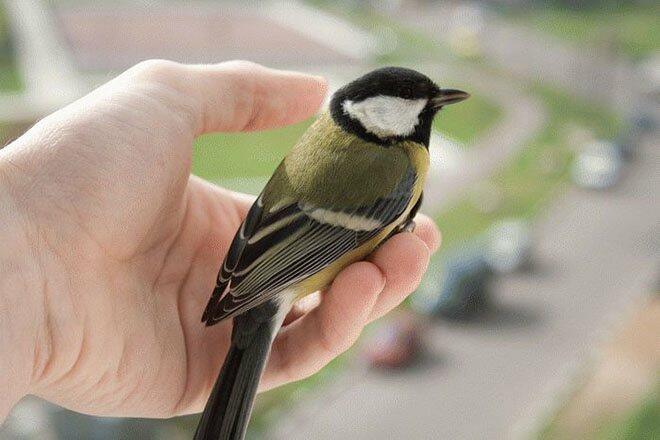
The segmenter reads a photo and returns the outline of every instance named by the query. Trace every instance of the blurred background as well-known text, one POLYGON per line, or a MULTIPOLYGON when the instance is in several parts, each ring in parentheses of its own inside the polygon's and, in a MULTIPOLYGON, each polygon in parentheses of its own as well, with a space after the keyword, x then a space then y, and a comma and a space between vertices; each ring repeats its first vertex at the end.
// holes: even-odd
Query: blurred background
MULTIPOLYGON (((326 75, 333 89, 379 65, 401 65, 419 69, 442 85, 469 90, 474 98, 445 110, 435 124, 431 147, 432 165, 423 210, 436 219, 443 232, 443 245, 420 288, 398 310, 369 327, 356 346, 311 378, 259 395, 248 436, 261 439, 660 439, 660 199, 660 157, 658 123, 660 119, 660 6, 654 1, 570 0, 433 1, 429 0, 342 1, 0 0, 0 146, 8 143, 42 117, 145 58, 163 58, 195 63, 239 59, 326 75)), ((193 434, 197 416, 158 420, 88 417, 27 397, 0 427, 0 439, 187 439, 193 434)), ((193 173, 233 189, 257 193, 288 149, 312 121, 280 130, 250 134, 206 135, 196 140, 193 173)))

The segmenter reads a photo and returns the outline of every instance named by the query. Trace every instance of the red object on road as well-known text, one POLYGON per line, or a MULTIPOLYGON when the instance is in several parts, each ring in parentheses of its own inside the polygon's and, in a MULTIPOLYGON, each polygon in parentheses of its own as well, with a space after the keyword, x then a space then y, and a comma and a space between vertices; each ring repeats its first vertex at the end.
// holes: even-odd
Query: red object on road
POLYGON ((422 329, 418 318, 413 314, 408 313, 395 316, 379 328, 370 340, 366 352, 366 357, 371 366, 376 368, 391 369, 399 369, 407 367, 414 362, 421 350, 422 346, 422 329))

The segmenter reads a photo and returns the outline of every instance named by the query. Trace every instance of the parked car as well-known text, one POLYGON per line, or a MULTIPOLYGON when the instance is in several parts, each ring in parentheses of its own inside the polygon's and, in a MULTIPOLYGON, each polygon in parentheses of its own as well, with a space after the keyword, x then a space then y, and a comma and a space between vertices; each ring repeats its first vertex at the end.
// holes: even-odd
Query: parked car
POLYGON ((496 223, 487 231, 486 235, 487 249, 485 255, 486 260, 491 269, 500 273, 510 273, 530 265, 532 260, 532 237, 529 225, 526 221, 517 219, 507 219, 496 223))
POLYGON ((653 114, 651 110, 645 109, 639 109, 633 116, 631 119, 631 124, 633 129, 643 134, 648 133, 654 130, 657 125, 653 114))
POLYGON ((418 317, 411 313, 399 313, 381 325, 370 339, 367 346, 366 357, 370 365, 375 368, 392 369, 400 369, 411 365, 418 357, 423 347, 423 328, 418 317))
POLYGON ((623 134, 619 135, 615 141, 615 146, 619 151, 622 159, 628 161, 632 160, 635 156, 639 143, 639 137, 634 135, 631 130, 627 130, 623 134))
POLYGON ((594 189, 604 189, 612 186, 619 180, 622 168, 622 160, 621 153, 615 145, 609 142, 601 141, 597 141, 587 146, 578 156, 573 164, 571 172, 572 178, 575 183, 583 188, 594 189))
POLYGON ((431 267, 428 274, 423 283, 413 296, 411 304, 413 308, 425 314, 455 319, 466 319, 487 307, 489 300, 489 282, 492 278, 493 272, 486 257, 487 249, 481 244, 473 244, 447 255, 443 265, 435 265, 431 267))

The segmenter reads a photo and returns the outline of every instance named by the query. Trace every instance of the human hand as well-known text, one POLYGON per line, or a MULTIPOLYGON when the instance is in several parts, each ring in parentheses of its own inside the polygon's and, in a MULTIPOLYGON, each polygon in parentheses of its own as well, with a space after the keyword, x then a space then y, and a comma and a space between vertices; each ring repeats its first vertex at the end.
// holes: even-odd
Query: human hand
MULTIPOLYGON (((201 411, 229 346, 230 325, 226 322, 208 329, 199 321, 214 284, 223 257, 251 202, 251 197, 220 188, 190 175, 192 143, 197 134, 216 131, 228 132, 266 129, 298 122, 314 114, 322 101, 327 87, 321 78, 279 71, 244 62, 232 62, 209 66, 189 66, 163 61, 152 61, 139 64, 80 100, 40 121, 27 133, 0 152, 0 182, 3 188, 0 217, 13 237, 11 245, 0 248, 0 262, 5 273, 0 302, 0 386, 0 420, 23 394, 31 393, 80 412, 103 415, 165 417, 201 411)), ((416 287, 440 238, 429 218, 419 216, 415 233, 400 233, 381 246, 367 262, 358 262, 345 269, 327 290, 295 307, 277 338, 260 386, 264 390, 311 375, 354 343, 364 325, 389 311, 416 287)))

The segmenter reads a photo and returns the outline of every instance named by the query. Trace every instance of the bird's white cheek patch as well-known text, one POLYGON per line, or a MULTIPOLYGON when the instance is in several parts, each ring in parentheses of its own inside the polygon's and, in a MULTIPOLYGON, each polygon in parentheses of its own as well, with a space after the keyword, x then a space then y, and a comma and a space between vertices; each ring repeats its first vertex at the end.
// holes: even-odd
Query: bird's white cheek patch
POLYGON ((419 115, 426 105, 427 99, 418 99, 414 100, 390 96, 380 95, 357 102, 349 100, 344 101, 342 105, 344 112, 353 119, 358 120, 365 129, 379 137, 384 138, 395 136, 406 136, 412 134, 419 121, 419 115))

